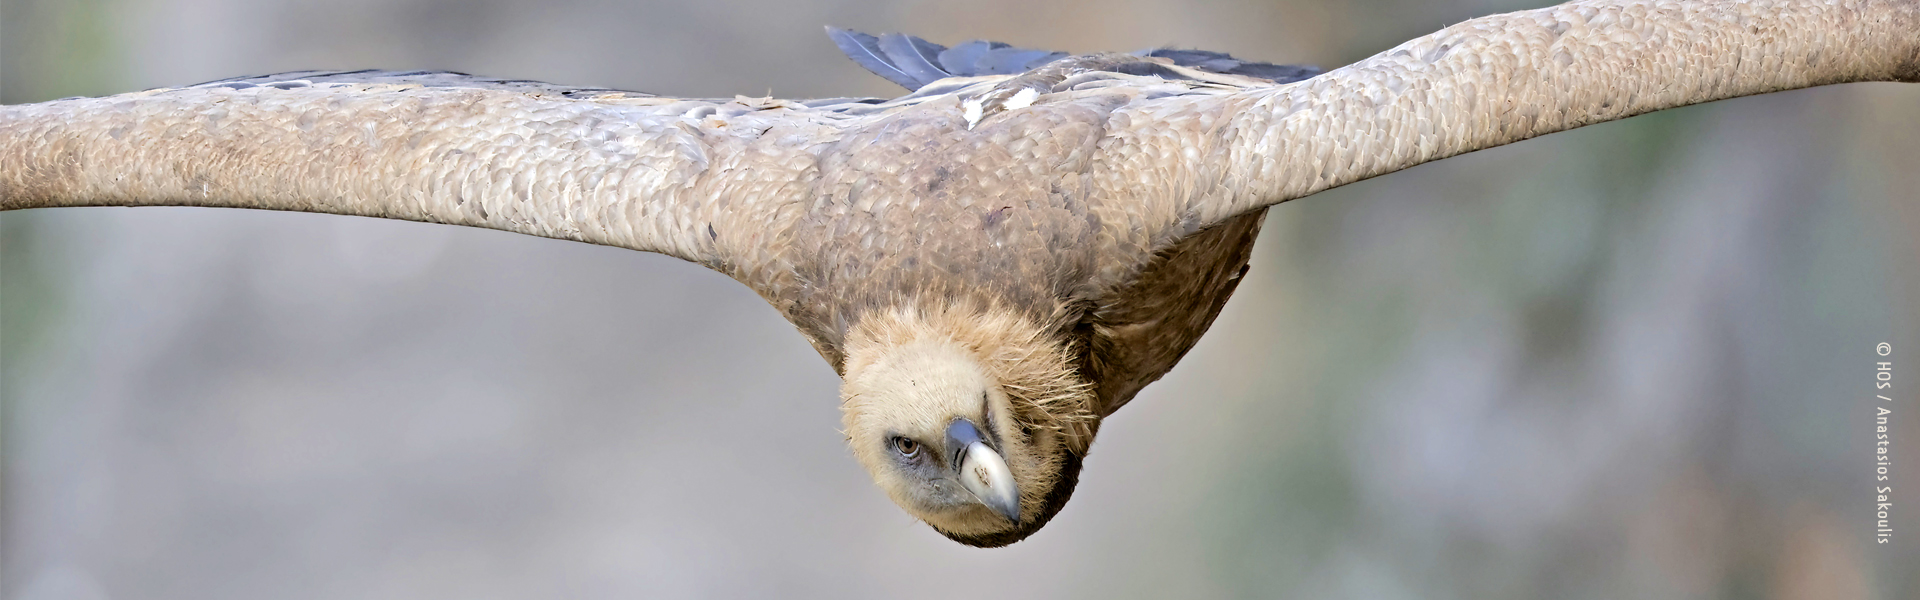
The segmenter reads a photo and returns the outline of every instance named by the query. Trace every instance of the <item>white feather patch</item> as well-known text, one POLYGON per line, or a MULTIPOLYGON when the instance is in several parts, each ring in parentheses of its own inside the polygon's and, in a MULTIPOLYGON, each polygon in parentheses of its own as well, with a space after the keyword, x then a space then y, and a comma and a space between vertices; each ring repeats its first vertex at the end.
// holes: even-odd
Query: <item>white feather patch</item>
POLYGON ((1030 106, 1037 99, 1039 92, 1032 88, 1023 88, 1007 101, 1003 105, 1005 110, 1016 110, 1030 106))

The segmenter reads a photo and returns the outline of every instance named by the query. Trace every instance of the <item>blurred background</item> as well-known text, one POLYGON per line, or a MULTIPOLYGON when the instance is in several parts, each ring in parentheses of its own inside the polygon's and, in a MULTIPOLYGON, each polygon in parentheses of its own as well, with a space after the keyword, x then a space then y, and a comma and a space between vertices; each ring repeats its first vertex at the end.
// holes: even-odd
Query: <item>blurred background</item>
MULTIPOLYGON (((66 209, 0 213, 0 507, 0 596, 22 599, 797 597, 1823 598, 1920 598, 1920 362, 1920 242, 1920 86, 1859 84, 1742 99, 1644 116, 1431 164, 1276 207, 1240 294, 1184 363, 1107 423, 1072 504, 1044 532, 1005 550, 961 548, 906 517, 867 481, 838 436, 837 378, 790 326, 742 285, 667 257, 481 230, 343 217, 202 209, 66 209), (1893 344, 1896 380, 1896 543, 1874 544, 1871 489, 1874 344, 1893 344)), ((312 68, 440 69, 691 96, 895 95, 900 91, 838 56, 821 26, 913 32, 947 44, 979 37, 1078 52, 1174 45, 1333 68, 1471 16, 1542 6, 1541 0, 1162 1, 980 0, 969 2, 554 0, 6 0, 0 6, 0 102, 19 103, 312 68)))

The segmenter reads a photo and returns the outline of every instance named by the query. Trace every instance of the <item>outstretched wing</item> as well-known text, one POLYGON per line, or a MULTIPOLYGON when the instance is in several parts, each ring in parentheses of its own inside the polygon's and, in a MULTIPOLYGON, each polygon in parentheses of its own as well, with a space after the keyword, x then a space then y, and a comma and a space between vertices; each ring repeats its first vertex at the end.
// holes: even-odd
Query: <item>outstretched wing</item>
POLYGON ((322 212, 474 226, 663 253, 713 267, 751 284, 755 270, 779 259, 782 219, 794 218, 817 153, 876 100, 845 100, 805 103, 769 99, 687 100, 623 91, 475 77, 457 73, 359 71, 286 73, 111 96, 0 107, 0 210, 60 206, 180 205, 322 212))
POLYGON ((1362 61, 1298 83, 1208 98, 1169 98, 1153 109, 1127 113, 1139 143, 1116 146, 1115 165, 1181 155, 1185 161, 1158 188, 1135 191, 1172 238, 1219 224, 1258 208, 1439 159, 1560 131, 1679 106, 1781 90, 1858 81, 1920 81, 1920 0, 1745 2, 1729 0, 1578 0, 1558 6, 1473 19, 1410 41, 1362 61))

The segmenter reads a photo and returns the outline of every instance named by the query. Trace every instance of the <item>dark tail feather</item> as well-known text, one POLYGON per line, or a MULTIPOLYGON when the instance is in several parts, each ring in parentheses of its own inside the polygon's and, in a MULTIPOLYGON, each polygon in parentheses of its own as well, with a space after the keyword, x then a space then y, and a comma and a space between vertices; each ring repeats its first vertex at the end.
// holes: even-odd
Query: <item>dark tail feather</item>
POLYGON ((916 90, 929 83, 953 75, 935 63, 939 54, 946 48, 917 37, 896 33, 891 33, 878 36, 878 44, 896 68, 913 76, 918 80, 917 84, 908 88, 916 90))
MULTIPOLYGON (((866 69, 912 91, 944 78, 1019 74, 1066 57, 1067 53, 1013 47, 1005 43, 976 40, 949 48, 909 35, 890 33, 878 37, 850 30, 827 27, 828 35, 847 56, 866 69)), ((1167 58, 1177 65, 1216 73, 1247 76, 1283 83, 1305 80, 1319 74, 1322 70, 1309 66, 1281 65, 1237 59, 1225 53, 1196 50, 1161 48, 1133 53, 1137 56, 1167 58)), ((1178 74, 1146 64, 1107 65, 1131 74, 1178 78, 1178 74)))
POLYGON ((941 52, 938 58, 940 65, 949 73, 964 76, 973 76, 977 62, 984 54, 991 50, 1010 47, 1008 44, 983 40, 976 40, 960 44, 941 52))
POLYGON ((851 59, 861 66, 876 74, 910 90, 918 89, 921 84, 917 78, 897 67, 888 60, 885 51, 878 45, 878 39, 870 35, 854 31, 828 26, 826 30, 829 36, 840 49, 851 59))

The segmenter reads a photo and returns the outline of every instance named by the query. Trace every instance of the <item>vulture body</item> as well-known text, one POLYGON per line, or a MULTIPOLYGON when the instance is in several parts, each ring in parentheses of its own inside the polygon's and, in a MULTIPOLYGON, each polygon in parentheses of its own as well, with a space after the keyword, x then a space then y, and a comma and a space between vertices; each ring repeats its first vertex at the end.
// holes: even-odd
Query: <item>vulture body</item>
POLYGON ((950 538, 979 547, 1011 544, 1039 530, 1068 500, 1100 421, 1172 367, 1205 331, 1242 276, 1266 206, 1436 159, 1584 125, 1714 99, 1833 83, 1920 80, 1920 1, 1781 2, 1582 0, 1559 6, 1467 21, 1326 74, 1194 50, 1069 56, 980 41, 945 48, 914 37, 829 33, 859 63, 913 91, 896 99, 687 99, 432 72, 291 73, 0 109, 0 209, 64 206, 192 205, 326 212, 475 226, 665 253, 713 268, 748 285, 788 318, 841 376, 845 428, 854 454, 896 503, 950 538))

